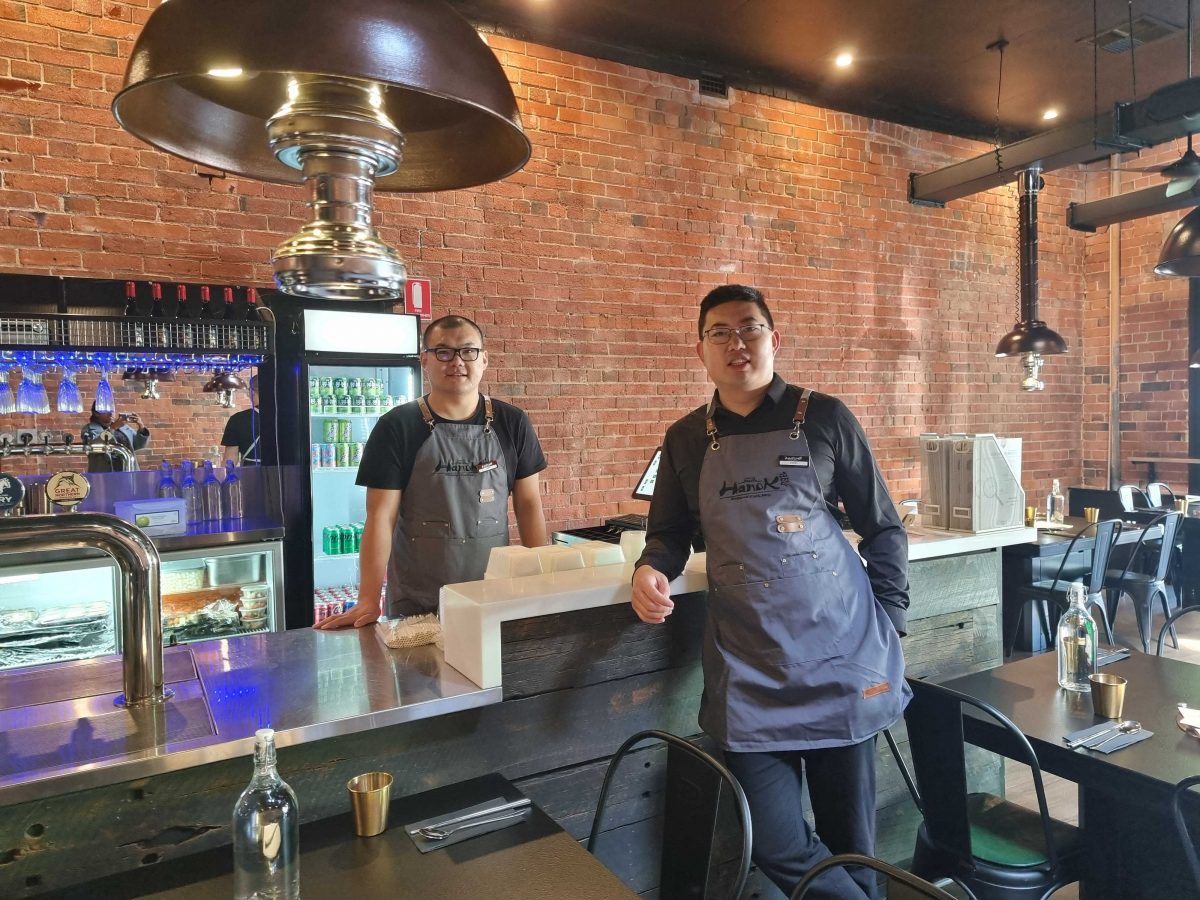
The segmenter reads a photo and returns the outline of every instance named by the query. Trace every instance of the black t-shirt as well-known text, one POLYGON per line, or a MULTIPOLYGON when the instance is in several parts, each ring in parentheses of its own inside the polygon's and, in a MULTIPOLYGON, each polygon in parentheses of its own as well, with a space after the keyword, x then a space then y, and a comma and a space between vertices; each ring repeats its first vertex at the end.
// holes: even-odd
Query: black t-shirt
POLYGON ((223 446, 237 446, 242 459, 242 464, 259 464, 261 459, 261 419, 256 409, 246 409, 233 414, 227 421, 221 441, 223 446))
MULTIPOLYGON (((381 416, 366 443, 356 479, 358 485, 374 488, 403 491, 407 489, 417 451, 431 433, 421 416, 418 404, 415 400, 398 407, 381 416)), ((516 481, 537 473, 546 468, 546 461, 538 439, 526 414, 515 406, 493 398, 493 426, 504 455, 509 492, 516 481)), ((476 412, 466 423, 482 425, 484 421, 484 405, 481 397, 476 412)), ((454 422, 438 416, 434 413, 435 422, 454 422)))

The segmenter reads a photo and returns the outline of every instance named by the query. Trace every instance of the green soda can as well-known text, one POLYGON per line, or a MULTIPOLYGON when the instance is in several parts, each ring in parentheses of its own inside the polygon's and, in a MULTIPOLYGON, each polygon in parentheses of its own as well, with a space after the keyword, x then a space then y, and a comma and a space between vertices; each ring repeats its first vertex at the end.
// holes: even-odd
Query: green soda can
POLYGON ((353 440, 353 421, 346 419, 337 420, 337 436, 333 439, 338 442, 349 442, 353 440))
POLYGON ((352 525, 346 524, 339 527, 340 534, 342 553, 355 553, 358 549, 355 540, 355 533, 352 525))
POLYGON ((360 377, 347 377, 347 393, 352 397, 357 396, 361 397, 363 394, 363 379, 360 377))
POLYGON ((338 526, 325 526, 322 535, 322 550, 325 555, 337 555, 342 553, 341 534, 338 526))
POLYGON ((338 420, 326 418, 323 423, 323 441, 327 443, 333 443, 338 441, 338 420))
POLYGON ((361 522, 357 522, 352 525, 355 534, 354 543, 355 552, 359 552, 361 548, 362 536, 365 529, 365 523, 361 522))

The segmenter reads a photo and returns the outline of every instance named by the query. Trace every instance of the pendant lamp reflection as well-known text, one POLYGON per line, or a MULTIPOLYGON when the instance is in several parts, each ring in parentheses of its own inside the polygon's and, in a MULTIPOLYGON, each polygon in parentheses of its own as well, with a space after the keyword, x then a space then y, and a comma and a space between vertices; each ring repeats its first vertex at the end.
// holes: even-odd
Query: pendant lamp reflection
POLYGON ((234 400, 235 391, 241 388, 245 385, 235 372, 216 370, 202 388, 204 393, 216 393, 218 397, 218 405, 225 408, 231 408, 235 405, 234 400))
POLYGON ((1043 391, 1044 385, 1040 378, 1040 369, 1044 363, 1043 356, 1067 353, 1068 349, 1065 340, 1038 318, 1039 311, 1037 205, 1037 194, 1042 185, 1039 167, 1032 167, 1021 172, 1018 177, 1019 196, 1020 312, 1020 319, 1011 331, 1000 339, 995 351, 997 357, 1021 356, 1023 369, 1022 391, 1043 391))
POLYGON ((396 298, 404 291, 405 263, 376 234, 371 223, 373 190, 414 192, 459 189, 501 179, 520 169, 531 155, 511 87, 497 59, 468 22, 442 0, 341 0, 329 3, 298 3, 282 0, 173 0, 156 6, 133 47, 123 88, 113 102, 113 113, 123 127, 146 142, 188 160, 252 179, 308 185, 314 219, 274 252, 276 282, 283 292, 332 299, 363 300, 396 298))
POLYGON ((1155 273, 1161 275, 1194 277, 1200 275, 1200 206, 1187 214, 1175 225, 1163 245, 1158 263, 1155 267, 1155 273))

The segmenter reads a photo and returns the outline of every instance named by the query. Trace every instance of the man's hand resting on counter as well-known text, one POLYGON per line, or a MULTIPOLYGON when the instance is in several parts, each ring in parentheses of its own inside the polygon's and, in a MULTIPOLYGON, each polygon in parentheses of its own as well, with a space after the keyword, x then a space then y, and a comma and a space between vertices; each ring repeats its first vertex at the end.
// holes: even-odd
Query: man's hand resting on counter
POLYGON ((349 627, 359 628, 374 624, 380 617, 380 610, 377 605, 373 608, 368 604, 359 603, 346 612, 330 617, 314 625, 314 629, 323 630, 334 630, 349 627))
POLYGON ((664 622, 667 616, 671 614, 674 605, 669 594, 669 581, 662 573, 648 565, 642 565, 635 571, 632 582, 632 607, 641 621, 651 624, 658 624, 664 622))

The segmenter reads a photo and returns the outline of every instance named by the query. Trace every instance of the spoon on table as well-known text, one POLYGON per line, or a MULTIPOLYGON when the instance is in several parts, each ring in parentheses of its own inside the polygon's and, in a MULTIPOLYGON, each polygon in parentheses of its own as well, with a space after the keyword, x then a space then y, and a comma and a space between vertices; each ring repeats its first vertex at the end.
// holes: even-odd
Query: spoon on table
POLYGON ((1082 738, 1066 742, 1066 746, 1070 749, 1093 746, 1092 742, 1100 738, 1106 740, 1116 732, 1128 727, 1140 727, 1140 723, 1134 720, 1125 720, 1120 722, 1112 722, 1106 727, 1099 731, 1082 738))
POLYGON ((1117 729, 1117 732, 1108 736, 1098 743, 1088 745, 1085 749, 1094 750, 1099 750, 1109 743, 1122 737, 1128 735, 1136 734, 1142 730, 1141 724, 1133 719, 1122 723, 1117 729))

